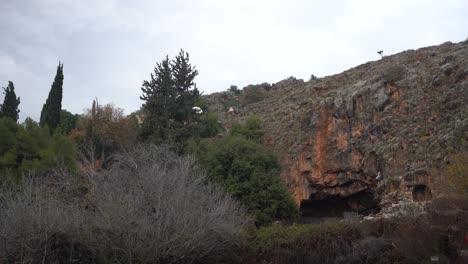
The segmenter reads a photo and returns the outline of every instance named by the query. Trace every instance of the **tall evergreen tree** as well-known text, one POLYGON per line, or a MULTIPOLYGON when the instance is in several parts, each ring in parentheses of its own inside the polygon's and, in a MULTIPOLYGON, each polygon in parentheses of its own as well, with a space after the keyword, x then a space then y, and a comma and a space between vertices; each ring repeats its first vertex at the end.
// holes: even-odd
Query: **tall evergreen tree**
POLYGON ((9 81, 8 87, 4 88, 3 88, 5 96, 4 101, 0 108, 0 117, 5 117, 10 118, 16 122, 19 118, 19 113, 20 111, 18 107, 20 103, 20 98, 16 96, 14 89, 14 85, 13 82, 9 81))
POLYGON ((63 81, 64 77, 63 72, 63 64, 59 63, 57 70, 56 75, 47 99, 45 104, 44 104, 41 112, 40 123, 41 126, 48 125, 49 129, 53 132, 58 125, 59 125, 62 102, 63 86, 63 81))
POLYGON ((178 108, 177 117, 181 120, 186 120, 190 121, 196 113, 192 109, 196 102, 200 94, 194 82, 195 77, 198 75, 198 71, 190 64, 189 59, 189 54, 181 49, 176 57, 172 62, 172 69, 174 78, 174 82, 175 88, 179 96, 178 96, 176 101, 178 108))
POLYGON ((193 79, 198 75, 198 71, 189 63, 189 54, 181 50, 174 60, 170 60, 167 56, 162 62, 158 63, 154 69, 154 73, 150 75, 151 79, 143 82, 142 89, 143 95, 139 98, 145 101, 143 108, 145 114, 142 135, 144 139, 152 138, 156 143, 166 142, 175 145, 181 149, 190 135, 191 124, 195 117, 195 111, 192 110, 200 96, 193 79))
POLYGON ((143 109, 145 114, 145 118, 142 135, 144 139, 152 138, 159 143, 168 139, 168 131, 171 125, 171 120, 174 120, 176 108, 175 100, 177 95, 174 87, 174 83, 170 61, 167 55, 166 58, 154 67, 154 73, 151 73, 150 80, 146 80, 144 81, 141 89, 144 94, 139 98, 144 101, 143 109))

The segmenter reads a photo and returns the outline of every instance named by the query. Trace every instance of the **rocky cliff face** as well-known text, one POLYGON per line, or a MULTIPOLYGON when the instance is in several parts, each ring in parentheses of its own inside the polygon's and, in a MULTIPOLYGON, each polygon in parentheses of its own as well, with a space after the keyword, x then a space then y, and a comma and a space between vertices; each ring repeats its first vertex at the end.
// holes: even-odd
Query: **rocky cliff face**
MULTIPOLYGON (((358 66, 339 74, 305 82, 283 82, 280 89, 270 89, 262 101, 243 106, 238 114, 227 113, 217 109, 223 122, 227 124, 234 120, 242 120, 249 113, 255 113, 263 120, 266 130, 266 143, 279 155, 283 169, 282 174, 298 204, 330 199, 347 199, 346 203, 350 208, 358 210, 368 207, 360 194, 376 197, 381 205, 400 200, 424 199, 430 196, 430 192, 434 185, 443 175, 448 153, 466 151, 464 143, 468 138, 468 42, 455 44, 447 43, 437 46, 407 51, 358 66)), ((216 101, 213 96, 209 99, 216 101)))

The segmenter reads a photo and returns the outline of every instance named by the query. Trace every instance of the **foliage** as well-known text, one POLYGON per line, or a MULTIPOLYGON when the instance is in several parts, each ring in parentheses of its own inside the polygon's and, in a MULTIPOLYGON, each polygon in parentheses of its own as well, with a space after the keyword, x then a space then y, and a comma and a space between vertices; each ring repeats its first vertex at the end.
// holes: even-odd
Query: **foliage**
POLYGON ((194 129, 192 134, 192 138, 211 138, 217 136, 218 134, 222 129, 221 125, 218 122, 218 117, 216 114, 212 113, 206 113, 200 117, 198 122, 194 125, 194 129))
POLYGON ((205 150, 198 150, 195 154, 197 155, 202 167, 206 169, 211 181, 217 183, 245 205, 255 217, 258 224, 266 224, 270 223, 275 219, 280 219, 297 216, 297 209, 295 204, 286 188, 281 181, 279 174, 280 167, 277 159, 271 152, 261 145, 241 137, 235 136, 229 136, 218 140, 211 144, 205 146, 205 150))
POLYGON ((67 169, 73 171, 75 168, 75 151, 73 142, 62 135, 58 133, 51 135, 47 127, 41 127, 35 122, 29 118, 21 125, 16 124, 13 120, 3 117, 0 121, 0 138, 3 138, 0 142, 0 173, 4 180, 13 177, 13 179, 17 178, 24 173, 37 173, 49 171, 56 168, 67 169))
POLYGON ((9 81, 7 88, 3 88, 5 96, 4 101, 2 105, 0 105, 0 118, 5 117, 10 118, 16 122, 17 122, 19 118, 19 114, 20 110, 19 111, 18 107, 20 103, 20 98, 16 96, 14 89, 14 85, 13 82, 9 81))
POLYGON ((66 110, 62 109, 60 113, 60 121, 58 126, 60 129, 60 131, 66 135, 69 135, 73 129, 75 129, 79 119, 79 115, 77 114, 73 114, 70 112, 66 110))
POLYGON ((192 159, 180 157, 164 148, 142 145, 118 157, 117 162, 108 170, 83 182, 64 174, 59 175, 50 182, 47 177, 25 178, 20 191, 7 186, 0 187, 0 263, 220 263, 232 263, 237 259, 238 250, 244 239, 244 229, 251 223, 244 210, 236 201, 219 189, 207 183, 206 176, 197 169, 192 159), (85 185, 87 201, 86 206, 76 206, 85 200, 82 195, 75 191, 85 185))
POLYGON ((85 112, 81 117, 77 125, 77 128, 72 131, 71 136, 78 144, 82 157, 89 161, 93 162, 100 159, 100 166, 105 165, 112 155, 118 151, 131 148, 136 142, 137 124, 137 120, 132 116, 126 117, 123 112, 123 109, 117 107, 112 104, 108 104, 101 106, 96 99, 90 109, 86 109, 85 112))
POLYGON ((397 65, 393 65, 386 68, 383 74, 383 79, 388 82, 388 83, 393 85, 396 82, 404 78, 405 71, 404 67, 397 65))
POLYGON ((311 74, 309 81, 313 81, 318 80, 318 77, 313 74, 311 74))
POLYGON ((239 95, 241 92, 241 91, 238 87, 237 85, 231 85, 229 89, 229 91, 235 94, 235 95, 239 95))
POLYGON ((240 101, 243 106, 261 101, 265 99, 267 95, 267 91, 260 85, 251 85, 253 86, 248 86, 243 89, 241 94, 240 97, 240 101))
POLYGON ((336 258, 341 256, 350 254, 352 250, 352 245, 361 238, 361 233, 358 226, 342 222, 328 222, 323 224, 311 225, 294 225, 285 227, 275 224, 268 227, 263 227, 255 232, 250 242, 250 246, 256 256, 267 263, 333 263, 336 258))
POLYGON ((252 141, 257 142, 255 143, 262 144, 263 142, 264 132, 262 126, 261 121, 256 115, 250 114, 246 120, 243 124, 235 123, 232 125, 231 129, 230 134, 234 136, 240 136, 252 141))
POLYGON ((41 113, 40 121, 40 125, 43 126, 47 125, 52 133, 59 124, 60 120, 60 116, 62 104, 63 82, 64 77, 63 72, 63 64, 59 63, 57 70, 56 75, 47 99, 45 104, 43 106, 41 113))
POLYGON ((447 166, 445 174, 442 178, 442 186, 440 186, 441 191, 445 194, 464 197, 468 197, 468 153, 460 153, 456 154, 452 154, 450 157, 450 164, 447 166))
POLYGON ((195 77, 198 75, 198 71, 189 63, 189 54, 181 50, 174 60, 170 61, 168 55, 162 62, 156 64, 154 71, 150 76, 150 80, 144 80, 141 90, 144 94, 139 98, 144 101, 143 110, 145 116, 142 127, 142 134, 143 139, 149 139, 158 144, 165 142, 176 145, 180 149, 182 149, 190 137, 193 126, 198 117, 193 108, 199 101, 200 94, 194 82, 195 77))
MULTIPOLYGON (((369 263, 389 264, 394 263, 424 263, 429 262, 429 257, 438 253, 443 257, 444 252, 437 248, 438 241, 442 235, 446 235, 449 225, 439 225, 424 216, 408 216, 359 222, 333 221, 312 225, 300 225, 282 226, 275 224, 267 227, 263 227, 253 232, 249 242, 250 256, 247 257, 251 263, 270 263, 274 264, 287 263, 350 263, 354 264, 369 263)), ((458 241, 463 241, 463 237, 457 237, 458 241)))

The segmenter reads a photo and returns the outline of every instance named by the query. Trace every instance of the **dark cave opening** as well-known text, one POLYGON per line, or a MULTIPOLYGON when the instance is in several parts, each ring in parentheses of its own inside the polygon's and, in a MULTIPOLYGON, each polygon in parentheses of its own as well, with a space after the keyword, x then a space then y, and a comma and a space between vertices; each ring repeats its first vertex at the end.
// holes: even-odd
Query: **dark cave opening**
POLYGON ((418 185, 414 186, 413 191, 413 201, 418 202, 431 200, 432 198, 432 194, 430 189, 428 186, 424 185, 420 184, 422 185, 418 185))
POLYGON ((346 212, 353 212, 362 215, 368 215, 372 213, 376 213, 380 209, 373 197, 373 193, 369 191, 363 191, 346 197, 340 196, 332 196, 319 200, 301 200, 300 209, 303 219, 312 219, 319 220, 329 218, 343 218, 343 214, 346 212))

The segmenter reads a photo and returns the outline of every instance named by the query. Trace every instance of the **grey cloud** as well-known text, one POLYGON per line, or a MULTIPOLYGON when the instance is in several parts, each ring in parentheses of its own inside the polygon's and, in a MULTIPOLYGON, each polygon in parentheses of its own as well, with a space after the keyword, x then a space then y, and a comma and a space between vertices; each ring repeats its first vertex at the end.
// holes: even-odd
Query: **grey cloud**
POLYGON ((319 76, 330 75, 365 62, 378 59, 377 50, 383 49, 387 55, 407 49, 439 44, 445 41, 460 41, 468 37, 468 33, 464 27, 468 24, 468 4, 463 0, 431 1, 406 1, 402 0, 386 1, 312 1, 302 0, 280 1, 270 0, 250 1, 246 0, 228 1, 211 0, 181 1, 160 1, 88 0, 78 1, 44 0, 13 1, 3 0, 2 5, 2 21, 0 25, 0 86, 5 86, 8 80, 12 80, 21 98, 21 119, 30 116, 37 119, 50 87, 59 59, 64 63, 64 94, 63 107, 77 113, 88 107, 95 96, 102 102, 112 102, 130 112, 140 108, 140 85, 149 75, 155 64, 167 54, 172 57, 181 48, 187 50, 200 72, 197 82, 199 87, 206 93, 223 90, 231 84, 242 86, 252 83, 275 82, 291 75, 307 79, 312 73, 319 76))

